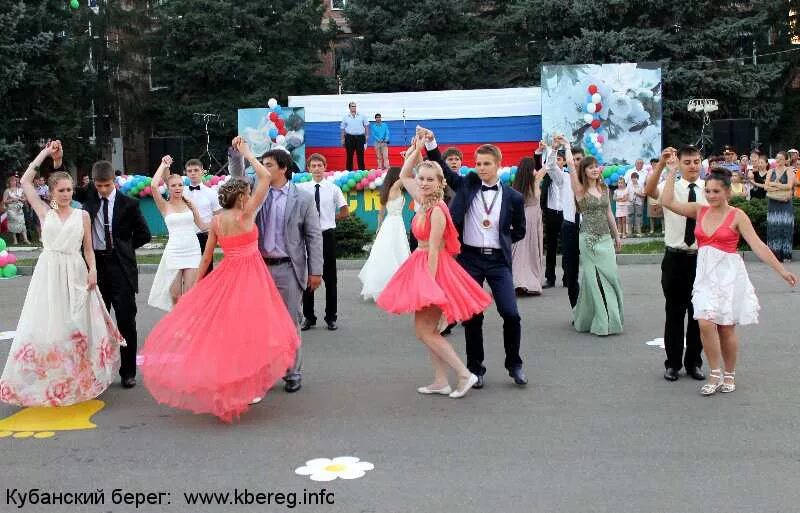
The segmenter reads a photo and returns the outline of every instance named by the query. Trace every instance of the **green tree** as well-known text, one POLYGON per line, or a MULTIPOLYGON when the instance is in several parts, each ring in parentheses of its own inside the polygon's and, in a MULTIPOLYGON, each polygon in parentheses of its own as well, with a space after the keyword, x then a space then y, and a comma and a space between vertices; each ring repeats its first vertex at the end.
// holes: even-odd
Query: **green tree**
POLYGON ((322 26, 324 6, 321 0, 279 0, 246 2, 227 0, 169 0, 153 7, 154 29, 147 39, 152 58, 152 79, 155 90, 144 111, 151 124, 153 134, 163 136, 193 136, 195 140, 189 155, 200 155, 206 142, 200 120, 194 113, 216 113, 220 123, 211 125, 215 155, 222 157, 222 150, 237 129, 237 108, 265 106, 269 97, 275 97, 284 105, 289 95, 320 93, 331 88, 318 73, 321 63, 321 53, 329 48, 335 32, 322 26))

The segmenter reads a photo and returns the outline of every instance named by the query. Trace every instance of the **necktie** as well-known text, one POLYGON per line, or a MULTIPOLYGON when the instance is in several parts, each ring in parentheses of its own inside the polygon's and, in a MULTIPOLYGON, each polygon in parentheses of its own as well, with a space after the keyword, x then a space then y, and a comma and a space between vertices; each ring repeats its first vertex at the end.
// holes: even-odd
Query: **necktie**
POLYGON ((482 185, 481 188, 482 191, 486 191, 491 190, 498 191, 498 187, 496 183, 495 185, 491 186, 482 185))
POLYGON ((315 187, 315 198, 316 208, 319 216, 320 212, 320 184, 316 184, 315 187))
POLYGON ((112 249, 113 243, 111 236, 110 224, 109 211, 108 207, 109 203, 108 198, 102 197, 103 218, 103 222, 105 242, 105 249, 108 250, 112 249))
MULTIPOLYGON (((695 241, 695 236, 694 232, 696 224, 696 220, 691 218, 686 218, 686 224, 684 238, 684 242, 690 247, 695 241)), ((692 203, 696 202, 695 183, 689 183, 689 189, 688 202, 692 203)))
POLYGON ((200 185, 195 186, 191 185, 189 187, 190 192, 191 191, 198 190, 199 192, 200 188, 200 185))

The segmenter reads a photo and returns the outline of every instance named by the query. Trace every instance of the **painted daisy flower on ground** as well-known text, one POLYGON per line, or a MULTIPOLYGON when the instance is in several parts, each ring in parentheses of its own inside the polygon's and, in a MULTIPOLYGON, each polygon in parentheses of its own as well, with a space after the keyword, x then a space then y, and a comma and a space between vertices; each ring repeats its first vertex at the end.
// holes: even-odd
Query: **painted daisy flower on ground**
POLYGON ((338 478, 343 479, 356 479, 364 476, 367 471, 374 469, 374 465, 372 463, 360 461, 359 457, 337 457, 332 459, 324 458, 319 458, 306 461, 304 466, 298 467, 294 472, 299 475, 309 476, 312 481, 332 481, 338 478))

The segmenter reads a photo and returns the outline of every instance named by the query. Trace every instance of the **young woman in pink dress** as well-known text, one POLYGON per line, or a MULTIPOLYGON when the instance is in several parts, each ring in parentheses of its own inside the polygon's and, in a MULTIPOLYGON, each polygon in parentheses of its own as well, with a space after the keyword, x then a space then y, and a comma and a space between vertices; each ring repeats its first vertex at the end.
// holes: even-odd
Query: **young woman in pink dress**
POLYGON ((436 162, 426 161, 418 165, 416 179, 412 178, 412 169, 419 161, 424 143, 417 137, 412 151, 407 155, 401 174, 403 185, 420 207, 412 221, 412 230, 419 243, 418 247, 396 272, 377 299, 376 304, 387 312, 398 314, 414 313, 416 335, 429 350, 434 369, 434 381, 430 385, 418 388, 418 393, 448 395, 452 398, 462 398, 477 381, 477 377, 469 371, 450 344, 440 334, 438 324, 442 315, 451 323, 467 320, 486 309, 491 302, 491 298, 463 269, 453 257, 461 250, 457 232, 446 205, 442 199, 446 185, 442 170, 436 162), (458 386, 453 391, 448 381, 448 366, 458 375, 458 386))
POLYGON ((758 323, 759 302, 746 271, 742 257, 737 252, 740 237, 744 238, 755 254, 772 268, 793 288, 799 279, 783 266, 757 234, 749 218, 743 211, 729 205, 728 201, 731 196, 731 171, 720 167, 712 169, 705 182, 705 197, 709 206, 679 201, 674 198, 675 170, 670 170, 666 178, 664 190, 661 195, 663 207, 696 222, 694 233, 698 246, 697 270, 692 293, 694 318, 698 320, 703 348, 711 369, 707 383, 700 390, 701 395, 708 396, 719 392, 728 393, 735 391, 735 369, 738 353, 738 339, 735 326, 758 323))
POLYGON ((293 364, 300 343, 296 328, 260 255, 258 247, 258 233, 254 218, 268 191, 270 174, 241 139, 236 138, 234 145, 254 167, 258 178, 252 194, 246 181, 232 178, 220 188, 219 195, 223 211, 214 218, 206 247, 198 271, 198 282, 152 330, 143 349, 141 369, 145 385, 158 402, 197 413, 210 413, 229 423, 247 410, 254 398, 260 398, 293 364), (205 276, 218 240, 224 252, 224 258, 214 272, 205 276))

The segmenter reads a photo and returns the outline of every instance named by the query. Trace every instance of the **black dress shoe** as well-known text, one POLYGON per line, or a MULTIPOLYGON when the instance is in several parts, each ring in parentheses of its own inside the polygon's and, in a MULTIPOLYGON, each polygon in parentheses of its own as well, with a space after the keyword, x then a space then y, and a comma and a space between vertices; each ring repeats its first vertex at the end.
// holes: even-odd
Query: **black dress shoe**
POLYGON ((316 323, 315 322, 311 322, 307 320, 305 320, 302 325, 301 327, 301 331, 306 331, 310 329, 315 326, 316 323))
POLYGON ((458 324, 456 323, 451 323, 453 324, 448 324, 445 329, 440 332, 441 337, 442 336, 447 336, 451 334, 452 332, 452 328, 453 328, 458 324))
POLYGON ((706 379, 706 375, 703 373, 699 367, 687 367, 686 370, 687 375, 698 381, 702 381, 706 379))
POLYGON ((330 331, 334 331, 338 329, 338 326, 337 326, 335 321, 329 321, 325 324, 327 324, 326 328, 330 331))
POLYGON ((547 289, 555 287, 555 283, 552 281, 546 281, 544 285, 542 287, 543 289, 547 289))
POLYGON ((524 372, 521 367, 509 370, 509 375, 514 381, 516 385, 523 386, 528 384, 528 380, 524 372))
POLYGON ((293 393, 299 391, 301 388, 301 379, 292 379, 294 380, 289 380, 285 382, 284 390, 288 393, 293 393))
POLYGON ((476 375, 477 379, 476 383, 472 386, 472 388, 477 389, 482 389, 484 386, 484 376, 482 375, 476 375))
POLYGON ((678 369, 668 368, 667 368, 664 374, 664 379, 665 379, 669 381, 677 381, 679 378, 678 369))
POLYGON ((128 389, 132 388, 136 386, 136 381, 135 377, 123 377, 121 381, 122 387, 128 389))

